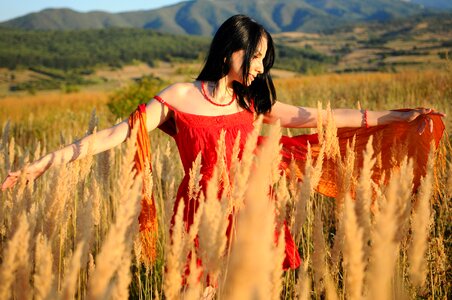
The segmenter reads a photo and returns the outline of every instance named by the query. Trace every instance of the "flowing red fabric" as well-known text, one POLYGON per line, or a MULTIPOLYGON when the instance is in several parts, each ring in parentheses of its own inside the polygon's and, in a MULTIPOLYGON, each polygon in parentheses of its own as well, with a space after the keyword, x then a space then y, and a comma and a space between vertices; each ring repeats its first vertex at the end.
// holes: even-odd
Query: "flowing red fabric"
MULTIPOLYGON (((390 171, 400 163, 402 153, 414 160, 414 189, 419 185, 421 177, 425 175, 428 156, 432 142, 437 148, 444 131, 444 124, 439 116, 430 114, 426 116, 421 116, 411 122, 400 122, 367 128, 339 128, 337 133, 341 157, 345 156, 347 145, 355 138, 355 170, 359 171, 363 162, 363 153, 370 137, 373 136, 373 146, 375 155, 380 158, 373 170, 373 178, 377 183, 384 175, 387 180, 390 171), (434 121, 433 132, 430 132, 428 126, 422 134, 418 134, 418 129, 424 124, 429 117, 434 121)), ((203 175, 201 184, 204 188, 210 176, 216 161, 216 152, 215 148, 221 131, 226 129, 226 153, 230 156, 237 133, 242 132, 241 147, 245 144, 247 133, 252 131, 254 117, 252 113, 245 111, 231 115, 210 117, 185 113, 176 110, 157 95, 155 99, 165 105, 174 112, 174 116, 158 128, 175 138, 186 174, 179 187, 175 207, 181 199, 185 202, 184 211, 184 221, 188 230, 193 221, 194 215, 199 204, 196 199, 187 198, 189 170, 198 153, 202 154, 203 165, 201 171, 203 175)), ((294 161, 300 171, 297 175, 301 180, 305 165, 308 145, 310 145, 313 159, 317 160, 320 146, 317 134, 289 137, 285 136, 281 137, 282 155, 281 168, 290 171, 290 162, 294 161)), ((139 218, 140 224, 141 239, 143 244, 143 254, 151 263, 155 258, 155 246, 157 239, 157 224, 155 203, 153 199, 147 199, 143 192, 142 210, 139 218)), ((146 127, 145 105, 143 103, 129 118, 130 127, 138 126, 137 143, 137 152, 135 158, 135 167, 139 173, 144 169, 145 162, 151 160, 151 155, 149 139, 146 127)), ((337 161, 331 158, 326 158, 323 163, 323 172, 316 191, 333 198, 338 195, 337 176, 337 161)), ((289 230, 285 226, 286 236, 286 257, 284 263, 284 268, 297 268, 300 264, 300 259, 298 251, 289 230)))
MULTIPOLYGON (((145 192, 145 185, 143 184, 142 192, 141 211, 139 217, 139 225, 141 244, 142 248, 141 253, 142 260, 147 264, 150 265, 155 261, 156 255, 156 244, 158 236, 158 227, 155 202, 152 193, 150 199, 145 192)), ((130 131, 138 126, 137 130, 136 145, 137 143, 136 152, 134 157, 135 167, 137 174, 141 173, 146 167, 146 161, 150 169, 151 165, 151 160, 150 141, 146 127, 146 108, 145 104, 141 104, 130 116, 128 120, 130 131)))
MULTIPOLYGON (((347 144, 351 144, 355 138, 355 146, 353 150, 355 154, 355 176, 359 175, 359 171, 363 164, 363 155, 370 137, 373 136, 373 143, 374 157, 378 158, 373 170, 372 180, 379 182, 383 175, 387 182, 391 171, 399 165, 404 155, 413 160, 414 171, 413 188, 417 189, 421 179, 426 173, 427 162, 432 143, 437 148, 442 137, 445 127, 441 117, 437 115, 430 114, 421 116, 411 122, 398 122, 366 128, 340 128, 337 132, 341 157, 345 157, 347 144), (433 121, 433 130, 431 133, 427 122, 429 118, 433 121), (427 124, 423 133, 419 135, 419 128, 427 124)), ((317 159, 321 147, 317 134, 290 137, 283 136, 281 140, 282 148, 281 153, 283 157, 281 167, 286 170, 290 171, 290 163, 293 159, 300 171, 297 175, 301 180, 304 171, 308 146, 310 143, 313 160, 317 159)), ((336 197, 338 193, 337 179, 338 175, 337 162, 331 158, 325 158, 323 164, 323 169, 320 181, 316 189, 319 193, 331 197, 336 197)), ((401 111, 408 111, 408 109, 402 109, 401 111)))

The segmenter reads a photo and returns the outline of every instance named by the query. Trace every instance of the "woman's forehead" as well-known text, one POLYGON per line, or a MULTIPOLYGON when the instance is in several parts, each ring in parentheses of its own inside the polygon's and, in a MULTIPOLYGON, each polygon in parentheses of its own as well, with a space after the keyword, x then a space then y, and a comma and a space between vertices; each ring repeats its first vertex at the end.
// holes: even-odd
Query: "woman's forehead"
POLYGON ((264 36, 263 36, 258 44, 256 49, 256 53, 261 53, 259 54, 265 55, 268 46, 267 45, 268 42, 266 37, 264 36))

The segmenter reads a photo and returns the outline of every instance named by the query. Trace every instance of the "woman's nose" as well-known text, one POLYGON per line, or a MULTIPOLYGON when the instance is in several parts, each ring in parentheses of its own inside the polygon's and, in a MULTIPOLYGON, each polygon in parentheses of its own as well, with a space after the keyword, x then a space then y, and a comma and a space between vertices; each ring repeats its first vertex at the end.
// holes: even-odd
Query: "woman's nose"
POLYGON ((264 70, 263 63, 262 61, 259 61, 256 67, 256 71, 260 74, 262 74, 264 70))

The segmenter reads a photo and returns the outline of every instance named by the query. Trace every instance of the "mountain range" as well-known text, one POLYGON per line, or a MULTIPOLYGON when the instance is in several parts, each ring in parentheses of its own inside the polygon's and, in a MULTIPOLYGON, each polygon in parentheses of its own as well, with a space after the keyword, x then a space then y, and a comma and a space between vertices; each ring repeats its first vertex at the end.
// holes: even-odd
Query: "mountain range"
POLYGON ((403 1, 410 2, 422 5, 427 8, 432 8, 444 10, 445 9, 447 10, 452 9, 452 1, 448 0, 405 0, 403 1))
POLYGON ((115 13, 96 11, 83 13, 68 9, 47 9, 37 13, 33 13, 1 23, 2 27, 36 30, 63 30, 96 29, 119 27, 154 29, 163 32, 175 34, 211 35, 225 19, 232 15, 239 13, 247 14, 261 23, 272 33, 293 31, 316 32, 333 29, 341 26, 358 22, 377 21, 383 21, 420 14, 424 14, 432 11, 426 7, 426 3, 441 8, 448 8, 449 0, 344 0, 214 0, 191 0, 158 9, 115 13))

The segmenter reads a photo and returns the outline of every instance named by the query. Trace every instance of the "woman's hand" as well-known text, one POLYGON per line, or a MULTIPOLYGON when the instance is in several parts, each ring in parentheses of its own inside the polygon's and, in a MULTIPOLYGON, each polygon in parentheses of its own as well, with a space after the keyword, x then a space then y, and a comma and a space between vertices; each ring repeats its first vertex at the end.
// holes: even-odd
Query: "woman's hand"
POLYGON ((407 122, 409 122, 413 121, 418 118, 422 118, 422 122, 420 122, 420 124, 418 128, 418 132, 420 136, 423 132, 424 132, 428 125, 428 127, 430 132, 433 132, 433 121, 430 116, 435 115, 442 117, 446 116, 444 113, 435 111, 434 109, 426 108, 419 108, 417 109, 410 110, 406 112, 405 113, 405 117, 407 122))
POLYGON ((4 191, 9 188, 11 188, 16 184, 20 177, 21 173, 21 171, 17 171, 13 172, 9 171, 7 176, 3 182, 1 187, 2 191, 4 191))
POLYGON ((15 186, 22 176, 25 176, 26 182, 32 181, 39 177, 40 176, 45 172, 47 168, 26 167, 22 170, 13 172, 9 170, 8 174, 3 182, 1 186, 2 191, 4 191, 15 186))

